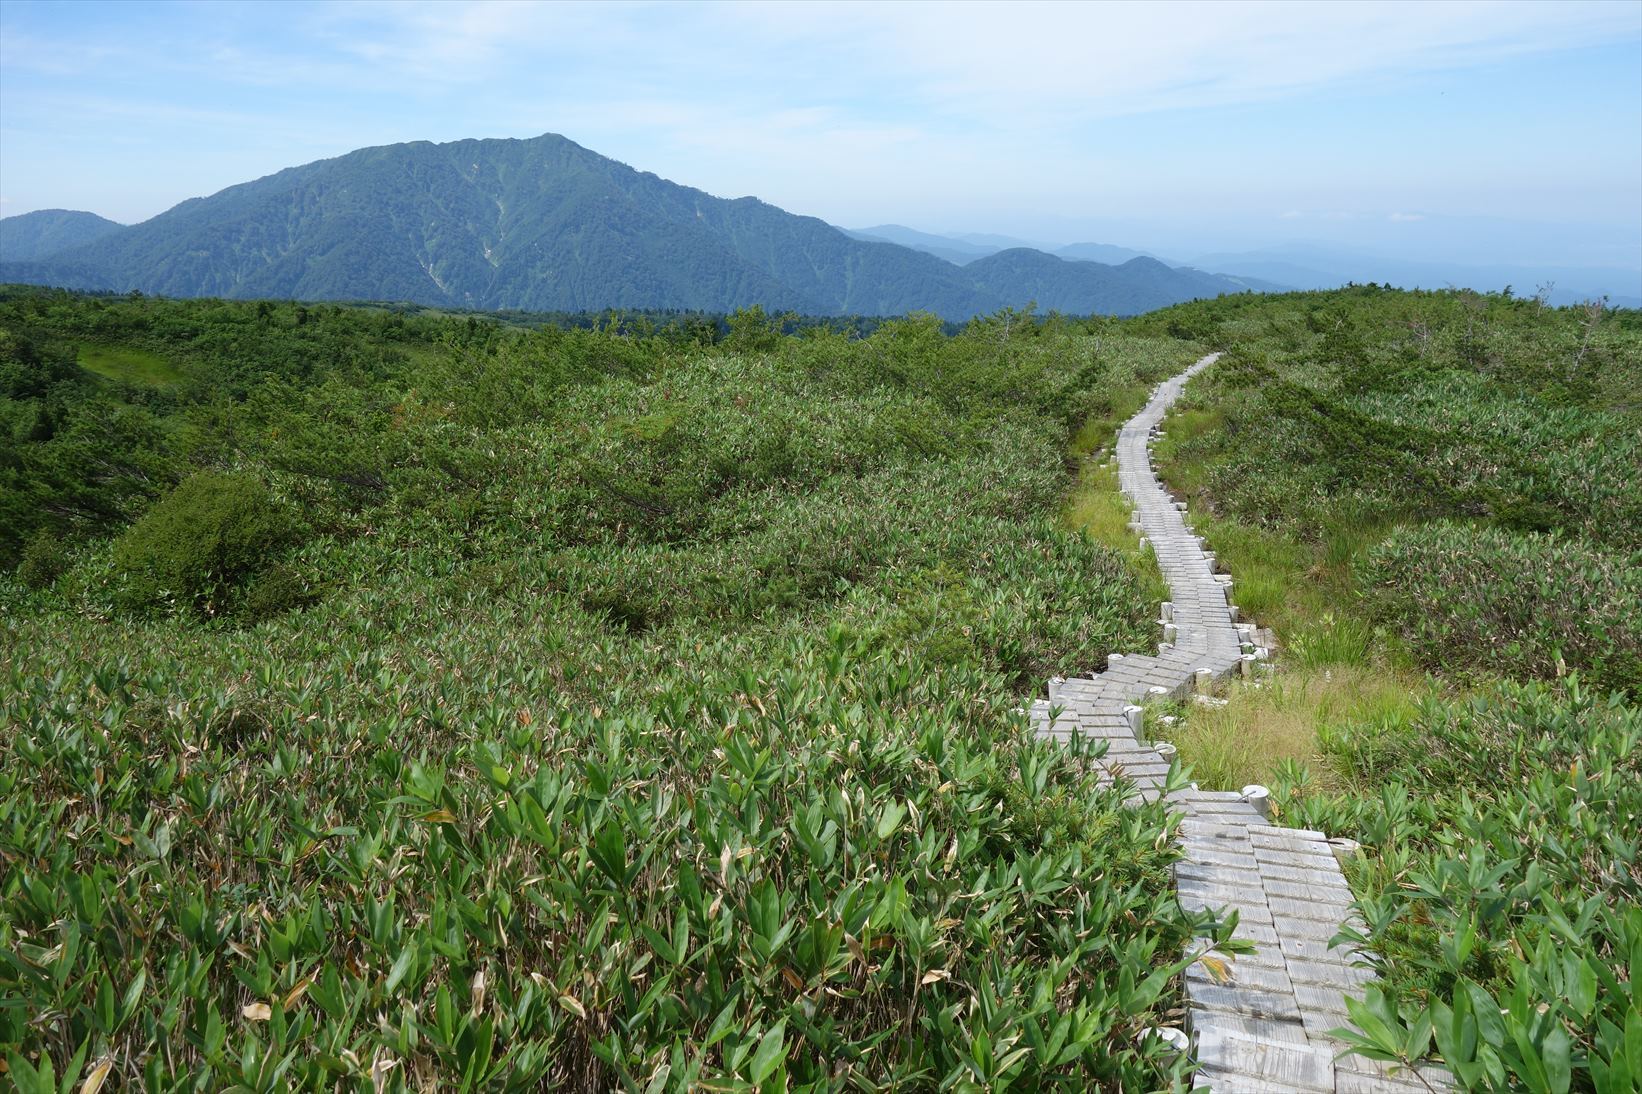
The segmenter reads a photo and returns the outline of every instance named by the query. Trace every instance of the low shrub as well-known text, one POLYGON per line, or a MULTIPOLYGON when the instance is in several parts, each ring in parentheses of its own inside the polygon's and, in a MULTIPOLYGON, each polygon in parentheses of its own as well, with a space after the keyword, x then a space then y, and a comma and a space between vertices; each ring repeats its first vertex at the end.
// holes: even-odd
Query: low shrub
POLYGON ((1551 678, 1574 668, 1592 685, 1642 695, 1642 618, 1635 609, 1642 603, 1642 556, 1609 554, 1583 542, 1495 528, 1439 523, 1399 531, 1367 553, 1362 572, 1371 608, 1382 620, 1406 632, 1417 655, 1427 666, 1464 677, 1484 673, 1551 678))
POLYGON ((51 585, 68 567, 68 555, 61 538, 49 529, 42 528, 31 537, 25 546, 17 570, 17 577, 29 589, 42 589, 51 585))
POLYGON ((1352 873, 1367 932, 1352 940, 1373 948, 1385 983, 1355 1008, 1354 1046, 1379 1059, 1417 1057, 1434 1045, 1465 1089, 1633 1091, 1642 1074, 1642 842, 1642 710, 1616 695, 1597 696, 1574 676, 1559 684, 1502 684, 1468 701, 1426 700, 1423 707, 1332 731, 1323 741, 1343 773, 1368 793, 1317 794, 1292 764, 1275 787, 1274 802, 1286 822, 1360 840, 1365 849, 1352 873))
MULTIPOLYGON (((251 475, 201 471, 182 482, 117 539, 114 546, 115 571, 121 582, 120 600, 137 612, 166 607, 207 616, 229 614, 246 602, 241 595, 247 584, 300 539, 301 525, 296 516, 277 502, 265 483, 251 475)), ((290 597, 264 589, 252 601, 264 609, 290 597)))

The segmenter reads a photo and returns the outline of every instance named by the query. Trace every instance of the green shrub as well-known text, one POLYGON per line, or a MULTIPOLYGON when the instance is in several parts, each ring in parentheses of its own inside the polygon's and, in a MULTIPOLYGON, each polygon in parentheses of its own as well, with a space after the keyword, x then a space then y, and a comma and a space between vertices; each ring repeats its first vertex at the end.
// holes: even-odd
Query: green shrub
POLYGON ((1636 835, 1642 811, 1642 710, 1616 695, 1598 696, 1571 677, 1558 686, 1503 684, 1463 703, 1429 700, 1413 714, 1339 728, 1324 743, 1344 773, 1370 787, 1366 794, 1314 794, 1294 770, 1276 786, 1275 802, 1287 822, 1356 839, 1365 845, 1352 879, 1368 931, 1357 940, 1377 953, 1385 988, 1371 989, 1351 1042, 1374 1057, 1389 1059, 1435 1046, 1464 1089, 1633 1091, 1642 1074, 1642 848, 1636 835))
POLYGON ((1362 575, 1369 588, 1369 604, 1381 619, 1407 633, 1417 657, 1431 667, 1465 677, 1483 673, 1548 678, 1576 669, 1593 685, 1642 695, 1642 564, 1642 556, 1606 553, 1582 542, 1492 528, 1440 523, 1399 531, 1367 553, 1362 575))
POLYGON ((17 575, 24 585, 32 589, 42 589, 51 585, 68 566, 68 555, 61 537, 50 529, 42 528, 31 537, 24 548, 17 570, 17 575))
MULTIPOLYGON (((294 514, 277 502, 265 484, 251 475, 201 471, 183 482, 119 537, 114 546, 115 571, 122 583, 120 597, 127 606, 138 611, 164 606, 211 616, 229 613, 243 604, 243 589, 300 538, 301 526, 294 514)), ((290 595, 273 593, 271 585, 253 599, 263 609, 290 595)))
POLYGON ((155 443, 183 467, 232 460, 278 478, 280 491, 322 535, 299 554, 269 493, 250 476, 193 479, 131 530, 119 550, 121 583, 242 619, 303 602, 315 572, 335 586, 322 603, 249 630, 200 625, 191 611, 107 618, 96 566, 0 618, 0 1058, 22 1082, 74 1087, 105 1057, 144 1089, 1176 1089, 1190 1063, 1136 1033, 1178 1016, 1178 970, 1227 927, 1174 899, 1167 872, 1179 854, 1162 802, 1130 809, 1085 750, 1036 740, 1015 713, 1051 673, 1155 641, 1155 600, 1120 555, 1051 524, 1069 485, 1065 412, 1084 388, 1179 370, 1191 347, 1075 331, 947 336, 938 321, 890 324, 870 339, 782 338, 743 324, 747 353, 597 333, 484 337, 468 317, 437 320, 449 343, 406 339, 407 360, 339 338, 334 369, 290 355, 265 384, 231 346, 301 345, 333 326, 375 324, 362 310, 316 307, 277 341, 237 302, 145 302, 195 329, 181 354, 212 399, 172 414, 187 392, 140 392, 154 402, 155 443))
POLYGON ((235 615, 249 622, 264 619, 314 604, 320 599, 321 591, 292 566, 276 562, 250 579, 236 600, 235 615))

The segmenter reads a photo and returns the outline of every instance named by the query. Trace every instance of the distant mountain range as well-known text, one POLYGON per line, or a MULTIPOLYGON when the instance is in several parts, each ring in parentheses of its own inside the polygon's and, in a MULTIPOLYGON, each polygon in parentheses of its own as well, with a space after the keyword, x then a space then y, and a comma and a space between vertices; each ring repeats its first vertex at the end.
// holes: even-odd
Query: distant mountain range
MULTIPOLYGON (((1147 252, 1102 243, 1076 243, 1057 248, 1010 237, 972 233, 960 235, 937 235, 899 225, 887 224, 863 229, 843 229, 852 237, 863 240, 895 243, 931 254, 961 265, 1006 250, 1024 248, 1038 250, 1071 261, 1094 262, 1118 266, 1135 258, 1158 258, 1147 252)), ((1170 267, 1179 263, 1166 262, 1170 267)))
POLYGON ((472 140, 380 146, 290 169, 181 204, 143 223, 125 228, 89 213, 37 212, 0 220, 0 280, 176 296, 402 301, 434 306, 542 311, 641 308, 723 311, 754 305, 811 314, 890 315, 925 309, 954 320, 1030 303, 1068 313, 1134 314, 1194 298, 1271 287, 1251 280, 1176 269, 1129 251, 1120 266, 1091 262, 961 239, 948 256, 845 232, 812 217, 794 215, 754 198, 723 199, 643 173, 552 134, 528 140, 472 140))
MULTIPOLYGON (((1010 237, 969 233, 941 235, 892 224, 847 231, 856 238, 895 242, 964 265, 1011 248, 1032 247, 1064 259, 1120 265, 1138 257, 1154 259, 1178 270, 1224 275, 1255 291, 1334 288, 1351 283, 1388 283, 1405 288, 1438 289, 1460 287, 1489 292, 1511 287, 1518 295, 1532 295, 1549 285, 1548 300, 1554 304, 1571 304, 1606 296, 1613 306, 1642 308, 1642 270, 1632 267, 1534 263, 1526 261, 1449 261, 1428 252, 1425 257, 1405 256, 1323 243, 1291 243, 1242 252, 1205 254, 1186 263, 1150 252, 1101 243, 1077 243, 1058 247, 1036 244, 1010 237)), ((1427 241, 1424 251, 1442 251, 1427 241)), ((1455 246, 1456 253, 1469 253, 1464 246, 1455 246)))
POLYGON ((1194 259, 1194 266, 1224 274, 1286 284, 1301 289, 1333 288, 1351 282, 1387 283, 1406 288, 1442 289, 1449 286, 1496 292, 1510 286, 1518 296, 1533 296, 1544 285, 1550 304, 1572 304, 1606 296, 1614 307, 1642 307, 1642 271, 1615 268, 1517 263, 1477 264, 1408 259, 1361 251, 1314 245, 1291 245, 1249 252, 1212 254, 1194 259))

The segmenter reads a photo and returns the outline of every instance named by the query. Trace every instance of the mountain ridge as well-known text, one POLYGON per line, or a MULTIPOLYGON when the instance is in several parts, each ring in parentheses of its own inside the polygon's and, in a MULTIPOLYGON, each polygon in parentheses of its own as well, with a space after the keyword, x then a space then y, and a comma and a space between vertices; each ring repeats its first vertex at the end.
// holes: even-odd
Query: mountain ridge
POLYGON ((983 277, 936 256, 890 242, 859 239, 819 219, 791 213, 753 197, 721 198, 609 159, 559 135, 523 139, 475 139, 376 146, 290 168, 181 203, 153 218, 28 261, 0 262, 0 279, 162 295, 401 301, 433 306, 544 311, 656 308, 727 311, 750 306, 815 314, 900 314, 921 310, 960 320, 1030 301, 1071 313, 1134 313, 1206 295, 1245 290, 1234 279, 1206 280, 1199 274, 1094 274, 1046 253, 1042 258, 1068 269, 996 262, 983 277), (1025 280, 1011 281, 999 271, 1030 268, 1025 280))
POLYGON ((127 226, 90 212, 64 209, 46 209, 0 219, 0 262, 27 262, 40 260, 124 230, 127 226))

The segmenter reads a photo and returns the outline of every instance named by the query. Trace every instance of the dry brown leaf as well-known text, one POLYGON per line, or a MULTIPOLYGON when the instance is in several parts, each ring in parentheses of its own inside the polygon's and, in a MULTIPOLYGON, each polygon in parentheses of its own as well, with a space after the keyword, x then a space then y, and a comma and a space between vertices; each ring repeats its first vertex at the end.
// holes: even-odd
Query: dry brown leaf
POLYGON ((300 981, 283 997, 281 1005, 282 1009, 289 1009, 303 998, 312 983, 311 978, 305 978, 300 981))
POLYGON ((255 1002, 242 1007, 242 1016, 251 1021, 266 1021, 271 1018, 272 1012, 268 1004, 261 1002, 255 1002))
POLYGON ((113 1067, 114 1061, 113 1056, 104 1056, 99 1060, 88 1074, 80 1089, 80 1094, 97 1094, 104 1084, 113 1067))
POLYGON ((565 994, 559 997, 560 1004, 566 1009, 583 1019, 587 1018, 587 1013, 584 1007, 575 997, 565 994))
POLYGON ((1205 967, 1216 982, 1223 984, 1229 982, 1232 976, 1230 965, 1225 960, 1212 955, 1206 954, 1199 958, 1199 963, 1205 967))

